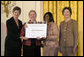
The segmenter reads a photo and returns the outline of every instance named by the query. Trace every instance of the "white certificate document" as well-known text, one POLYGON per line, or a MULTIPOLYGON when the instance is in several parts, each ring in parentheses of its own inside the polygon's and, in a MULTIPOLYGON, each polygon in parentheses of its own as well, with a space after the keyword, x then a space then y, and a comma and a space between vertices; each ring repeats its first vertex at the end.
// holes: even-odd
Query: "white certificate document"
POLYGON ((47 33, 47 24, 27 24, 28 27, 25 29, 25 37, 31 38, 35 38, 40 37, 38 38, 46 37, 47 33))

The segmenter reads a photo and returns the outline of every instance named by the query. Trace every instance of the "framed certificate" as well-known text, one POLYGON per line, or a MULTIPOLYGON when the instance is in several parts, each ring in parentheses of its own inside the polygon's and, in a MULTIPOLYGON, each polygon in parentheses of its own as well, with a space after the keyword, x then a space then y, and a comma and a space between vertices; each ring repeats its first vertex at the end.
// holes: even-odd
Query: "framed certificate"
POLYGON ((47 33, 47 24, 42 23, 40 24, 27 24, 27 28, 25 30, 25 37, 32 38, 36 38, 38 37, 43 38, 41 37, 46 37, 47 33))

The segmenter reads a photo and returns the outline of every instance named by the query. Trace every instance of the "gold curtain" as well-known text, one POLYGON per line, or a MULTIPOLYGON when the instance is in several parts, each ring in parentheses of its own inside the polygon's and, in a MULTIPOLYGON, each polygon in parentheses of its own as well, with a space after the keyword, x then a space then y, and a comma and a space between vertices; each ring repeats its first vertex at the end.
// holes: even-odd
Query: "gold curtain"
MULTIPOLYGON (((72 15, 71 18, 77 21, 78 21, 78 35, 79 33, 78 38, 78 53, 75 55, 82 56, 83 56, 83 1, 44 1, 43 4, 43 8, 44 14, 47 12, 52 12, 53 14, 54 20, 55 22, 58 26, 59 28, 60 22, 64 20, 64 18, 62 14, 62 12, 63 8, 67 6, 71 7, 72 11, 72 15)), ((58 56, 62 56, 63 55, 59 52, 58 51, 58 56)))

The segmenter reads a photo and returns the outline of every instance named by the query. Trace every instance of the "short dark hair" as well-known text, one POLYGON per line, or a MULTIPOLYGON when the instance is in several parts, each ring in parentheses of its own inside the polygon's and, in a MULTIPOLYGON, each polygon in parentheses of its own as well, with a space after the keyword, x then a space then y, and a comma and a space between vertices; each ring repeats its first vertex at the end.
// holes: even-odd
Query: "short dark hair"
POLYGON ((53 16, 51 12, 46 12, 44 15, 44 20, 45 22, 45 17, 48 13, 49 17, 49 22, 54 22, 53 16))
POLYGON ((19 13, 21 13, 21 8, 17 6, 13 8, 13 13, 15 10, 19 10, 19 13))
POLYGON ((67 8, 69 10, 70 14, 71 15, 72 15, 72 11, 70 7, 64 7, 62 11, 62 14, 64 14, 64 12, 67 8))

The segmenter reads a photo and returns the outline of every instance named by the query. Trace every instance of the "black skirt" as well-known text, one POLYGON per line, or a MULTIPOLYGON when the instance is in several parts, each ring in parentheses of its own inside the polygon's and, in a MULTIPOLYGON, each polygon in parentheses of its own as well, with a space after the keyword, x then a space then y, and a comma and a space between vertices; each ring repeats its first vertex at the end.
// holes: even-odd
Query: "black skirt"
POLYGON ((23 45, 23 56, 41 56, 40 46, 27 46, 23 45))
POLYGON ((5 48, 5 56, 21 56, 21 48, 13 48, 15 47, 11 48, 7 46, 5 48))
POLYGON ((16 40, 18 41, 14 40, 13 40, 6 38, 5 43, 5 50, 4 55, 7 56, 21 56, 21 49, 22 45, 20 39, 16 40))

